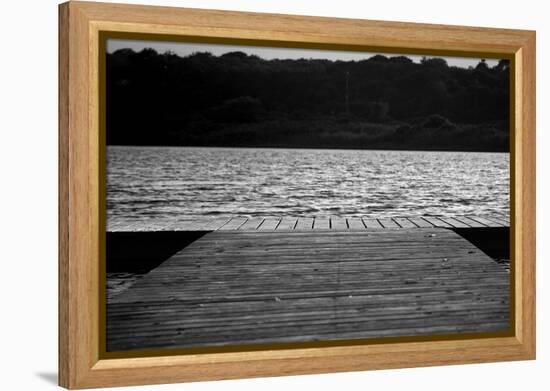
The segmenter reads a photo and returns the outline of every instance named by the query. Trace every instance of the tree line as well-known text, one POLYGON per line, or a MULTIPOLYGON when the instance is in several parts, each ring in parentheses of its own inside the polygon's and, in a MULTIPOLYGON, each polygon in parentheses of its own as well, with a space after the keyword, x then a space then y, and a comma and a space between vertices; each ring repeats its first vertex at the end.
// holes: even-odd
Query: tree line
POLYGON ((158 53, 152 49, 140 50, 123 49, 107 54, 106 74, 107 84, 107 143, 111 145, 164 145, 211 146, 424 149, 482 151, 509 151, 509 65, 506 59, 491 67, 483 59, 476 67, 465 68, 450 66, 442 58, 424 58, 419 64, 404 56, 390 57, 378 55, 358 61, 336 61, 316 59, 276 59, 268 60, 241 52, 233 52, 218 56, 203 51, 182 57, 170 52, 158 53))

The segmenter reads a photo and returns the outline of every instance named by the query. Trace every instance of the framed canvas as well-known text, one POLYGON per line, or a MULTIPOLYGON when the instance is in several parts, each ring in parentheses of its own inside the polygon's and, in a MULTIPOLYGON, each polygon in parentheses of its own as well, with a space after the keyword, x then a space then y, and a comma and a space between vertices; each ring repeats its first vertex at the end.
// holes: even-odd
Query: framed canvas
POLYGON ((71 1, 59 6, 59 383, 66 388, 83 388, 535 359, 535 35, 533 31, 250 13, 71 1))

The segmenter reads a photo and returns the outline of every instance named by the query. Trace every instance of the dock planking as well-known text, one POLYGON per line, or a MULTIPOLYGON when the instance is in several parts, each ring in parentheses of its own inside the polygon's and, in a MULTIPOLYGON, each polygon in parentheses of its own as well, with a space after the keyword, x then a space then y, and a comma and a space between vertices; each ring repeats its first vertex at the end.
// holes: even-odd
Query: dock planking
POLYGON ((174 255, 110 301, 107 310, 107 339, 109 351, 121 351, 141 348, 192 347, 399 336, 501 331, 509 328, 509 276, 505 269, 451 229, 421 228, 346 230, 303 230, 275 231, 220 230, 208 233, 174 255))
POLYGON ((266 218, 265 218, 262 224, 259 228, 259 230, 264 231, 268 231, 275 230, 278 226, 280 222, 280 218, 268 217, 266 218))
POLYGON ((326 217, 317 217, 314 219, 313 228, 315 230, 326 230, 331 228, 330 225, 330 218, 326 217))
POLYGON ((505 223, 499 219, 493 218, 484 217, 476 216, 468 216, 468 218, 484 225, 489 226, 498 227, 502 227, 509 226, 509 223, 505 223))
POLYGON ((362 218, 363 222, 366 228, 371 229, 379 229, 384 228, 377 219, 367 218, 362 218))
POLYGON ((294 230, 298 231, 305 230, 352 230, 385 229, 440 228, 463 228, 510 227, 506 216, 498 216, 466 216, 438 217, 430 216, 378 218, 370 217, 349 217, 333 216, 293 217, 259 216, 249 217, 243 216, 210 218, 206 217, 170 222, 156 221, 148 222, 122 221, 110 222, 107 228, 109 232, 154 231, 229 231, 234 230, 247 231, 294 230))
POLYGON ((457 220, 462 223, 466 224, 466 227, 469 228, 469 227, 474 228, 484 228, 485 226, 477 221, 467 217, 463 216, 455 216, 454 219, 457 220))
POLYGON ((248 219, 244 217, 233 217, 226 223, 222 225, 217 229, 222 230, 236 230, 238 229, 246 223, 248 219))
POLYGON ((347 219, 343 217, 331 217, 331 228, 335 230, 348 230, 347 219))
POLYGON ((401 228, 401 226, 391 218, 380 218, 382 219, 378 219, 378 221, 383 228, 401 228))
POLYGON ((469 225, 464 223, 461 221, 451 217, 440 217, 439 219, 448 224, 449 224, 450 227, 457 228, 467 228, 471 227, 469 225))
POLYGON ((426 216, 422 218, 424 219, 424 220, 432 224, 433 226, 441 228, 453 228, 451 227, 453 226, 448 223, 437 217, 426 216))
POLYGON ((506 226, 509 225, 509 221, 506 220, 506 219, 499 216, 492 216, 488 217, 488 219, 494 222, 501 224, 502 226, 506 226))
POLYGON ((415 228, 417 227, 413 222, 406 218, 394 218, 393 221, 398 224, 401 228, 415 228))
POLYGON ((255 217, 255 218, 246 219, 248 220, 237 229, 241 230, 254 230, 258 229, 260 225, 264 222, 264 218, 259 217, 255 217))
POLYGON ((407 219, 410 221, 416 226, 420 228, 431 228, 435 226, 421 217, 412 217, 407 219))
POLYGON ((296 225, 294 229, 297 230, 309 230, 313 229, 314 218, 304 217, 303 217, 298 219, 296 225))
POLYGON ((347 220, 349 227, 350 230, 363 230, 366 228, 361 218, 355 217, 351 217, 353 218, 348 218, 347 220))
POLYGON ((279 230, 294 230, 295 227, 298 219, 293 217, 283 217, 280 222, 276 229, 279 230))

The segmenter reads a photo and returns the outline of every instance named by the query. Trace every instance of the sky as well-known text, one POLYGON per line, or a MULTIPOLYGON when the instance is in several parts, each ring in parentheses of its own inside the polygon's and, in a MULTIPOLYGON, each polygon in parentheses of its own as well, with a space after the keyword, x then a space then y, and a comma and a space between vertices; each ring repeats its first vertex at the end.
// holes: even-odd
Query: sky
MULTIPOLYGON (((237 51, 241 51, 251 55, 256 55, 266 60, 277 59, 320 59, 339 60, 346 61, 367 59, 377 54, 381 54, 391 57, 400 55, 392 53, 355 52, 349 51, 283 48, 217 44, 189 43, 152 41, 109 39, 107 42, 107 51, 111 53, 119 49, 129 48, 135 51, 140 51, 145 48, 151 48, 160 53, 171 51, 182 57, 189 55, 195 52, 209 52, 217 56, 230 52, 237 51)), ((468 67, 477 65, 481 59, 477 58, 453 57, 438 57, 445 59, 449 66, 468 67)), ((418 63, 424 56, 407 54, 409 58, 418 63)), ((492 67, 498 63, 498 60, 492 59, 488 59, 487 64, 492 67)))

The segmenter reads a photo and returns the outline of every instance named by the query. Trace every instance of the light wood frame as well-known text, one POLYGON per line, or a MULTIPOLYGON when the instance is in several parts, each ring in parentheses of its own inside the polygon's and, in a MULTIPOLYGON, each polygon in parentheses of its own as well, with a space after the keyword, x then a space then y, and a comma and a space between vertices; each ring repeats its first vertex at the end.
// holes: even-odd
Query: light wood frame
POLYGON ((535 32, 531 31, 282 15, 127 5, 70 1, 59 6, 59 339, 59 384, 68 388, 83 388, 300 374, 531 359, 535 357, 535 32), (100 357, 100 259, 104 244, 100 240, 101 175, 99 121, 100 101, 98 91, 99 36, 101 31, 126 32, 200 37, 212 39, 243 39, 324 47, 340 45, 368 50, 406 53, 498 57, 512 59, 512 104, 511 137, 512 141, 511 182, 512 207, 511 226, 513 268, 512 273, 514 335, 510 337, 367 344, 348 346, 319 347, 153 357, 104 359, 100 357))

